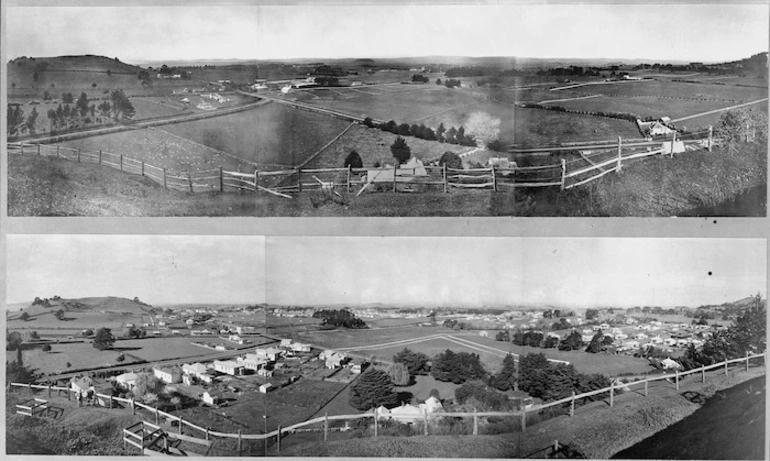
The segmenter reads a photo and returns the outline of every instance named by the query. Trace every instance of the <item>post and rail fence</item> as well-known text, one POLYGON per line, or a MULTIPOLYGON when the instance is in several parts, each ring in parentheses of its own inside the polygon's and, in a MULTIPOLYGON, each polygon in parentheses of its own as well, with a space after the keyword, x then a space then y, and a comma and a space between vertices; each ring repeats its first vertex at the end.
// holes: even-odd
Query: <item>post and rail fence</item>
MULTIPOLYGON (((274 438, 280 451, 280 440, 282 436, 308 426, 320 425, 324 433, 324 440, 328 439, 329 421, 345 421, 365 419, 373 419, 374 436, 377 437, 379 421, 387 419, 404 420, 417 423, 421 420, 424 428, 423 433, 428 436, 429 421, 438 418, 473 418, 473 435, 479 434, 479 419, 490 417, 509 417, 520 418, 522 431, 526 430, 527 413, 535 413, 545 409, 557 406, 563 406, 568 409, 569 416, 574 416, 575 404, 582 399, 606 394, 609 406, 614 407, 616 394, 620 389, 629 390, 633 387, 644 387, 644 397, 648 395, 649 383, 659 381, 670 381, 678 391, 680 381, 686 376, 700 374, 702 384, 706 382, 705 372, 723 368, 728 375, 730 364, 743 364, 748 371, 751 360, 762 358, 762 366, 766 366, 767 352, 757 354, 748 354, 744 357, 729 360, 683 372, 677 371, 654 376, 649 376, 633 382, 620 384, 613 383, 608 387, 580 394, 574 394, 562 399, 533 406, 512 412, 426 412, 419 418, 390 415, 380 415, 375 411, 352 415, 326 415, 261 434, 226 433, 202 427, 182 418, 129 398, 123 398, 97 393, 95 397, 101 406, 114 407, 114 402, 125 404, 118 408, 130 408, 133 414, 137 414, 137 409, 148 411, 155 420, 154 427, 159 427, 161 418, 170 423, 176 422, 178 436, 182 436, 183 427, 196 431, 202 436, 196 441, 209 441, 213 438, 248 440, 268 440, 274 438)), ((67 387, 37 384, 9 383, 8 390, 17 387, 31 391, 36 390, 48 391, 49 398, 52 391, 67 393, 68 399, 71 392, 77 392, 67 387)), ((25 405, 22 409, 26 413, 31 413, 28 409, 29 405, 25 405)))
MULTIPOLYGON (((192 172, 177 172, 124 155, 104 151, 88 152, 59 145, 21 143, 8 143, 8 153, 23 155, 30 154, 59 158, 78 163, 89 163, 110 167, 124 173, 146 177, 165 188, 192 193, 246 191, 266 193, 292 199, 290 194, 313 190, 335 191, 339 189, 350 192, 357 187, 359 196, 366 188, 407 192, 419 191, 426 187, 435 187, 448 193, 453 189, 480 189, 497 191, 517 188, 558 187, 562 190, 568 190, 591 182, 613 172, 620 172, 624 165, 642 158, 668 154, 673 156, 676 139, 657 143, 660 148, 653 151, 648 144, 642 152, 632 144, 624 144, 619 137, 616 146, 591 150, 577 158, 569 160, 563 159, 557 164, 534 166, 518 166, 511 162, 506 166, 491 165, 487 167, 464 169, 449 168, 445 165, 426 165, 415 168, 398 167, 372 168, 297 168, 277 170, 256 169, 252 172, 228 171, 222 167, 192 172)), ((701 147, 710 150, 718 141, 709 129, 709 138, 682 140, 683 144, 701 147)))

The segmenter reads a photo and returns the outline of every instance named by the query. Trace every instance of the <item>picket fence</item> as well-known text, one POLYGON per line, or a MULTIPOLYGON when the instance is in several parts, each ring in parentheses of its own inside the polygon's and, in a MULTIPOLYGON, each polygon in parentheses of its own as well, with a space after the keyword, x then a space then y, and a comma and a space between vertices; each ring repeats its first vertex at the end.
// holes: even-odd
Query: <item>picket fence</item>
MULTIPOLYGON (((429 434, 429 420, 437 418, 473 418, 473 435, 479 435, 479 419, 487 417, 519 417, 522 431, 526 430, 527 413, 535 413, 548 408, 569 404, 569 417, 574 415, 576 403, 583 399, 607 394, 610 407, 614 407, 615 394, 620 390, 639 386, 644 388, 644 397, 648 395, 649 383, 657 381, 671 380, 678 392, 680 385, 680 381, 687 376, 700 373, 702 384, 706 383, 706 371, 724 369, 725 375, 729 376, 729 364, 744 364, 747 372, 752 359, 763 358, 761 366, 766 366, 767 352, 752 355, 747 352, 745 356, 682 372, 666 373, 623 384, 612 384, 608 387, 580 394, 575 394, 559 400, 529 407, 513 412, 423 412, 421 417, 424 436, 429 434)), ((243 434, 241 430, 236 433, 229 433, 211 430, 211 427, 202 427, 175 415, 164 412, 155 407, 138 402, 134 399, 116 397, 97 393, 96 397, 103 400, 103 405, 113 409, 116 401, 129 407, 135 416, 138 409, 145 410, 154 416, 156 426, 160 424, 161 418, 177 422, 177 431, 181 436, 183 426, 199 432, 207 442, 215 437, 226 439, 237 439, 240 454, 243 440, 269 440, 274 438, 280 452, 281 437, 303 427, 322 424, 325 441, 328 437, 329 421, 348 421, 371 418, 373 422, 374 436, 378 436, 379 423, 380 419, 390 418, 390 415, 382 416, 373 411, 361 414, 330 416, 326 415, 285 427, 279 426, 276 430, 263 434, 243 434)), ((47 391, 49 399, 53 392, 66 392, 68 400, 75 391, 67 387, 17 383, 9 383, 9 390, 14 387, 47 391)), ((410 417, 410 422, 416 422, 410 417)))
MULTIPOLYGON (((452 189, 489 189, 496 191, 503 189, 545 187, 558 187, 562 190, 568 190, 591 182, 613 172, 620 172, 625 163, 674 151, 675 135, 669 149, 649 150, 650 143, 623 145, 622 138, 618 138, 615 156, 603 145, 592 153, 569 161, 562 159, 560 163, 540 166, 516 166, 504 167, 492 165, 485 168, 457 169, 440 166, 424 165, 425 174, 417 174, 416 169, 410 172, 403 167, 369 168, 332 168, 268 170, 257 169, 247 173, 219 168, 193 172, 176 172, 128 156, 102 151, 88 152, 59 145, 20 143, 8 143, 8 153, 24 155, 28 154, 60 158, 79 163, 92 163, 116 169, 125 173, 144 176, 167 188, 191 193, 244 191, 263 192, 291 199, 289 194, 312 190, 336 191, 339 187, 349 192, 358 187, 358 196, 367 188, 397 192, 418 192, 426 186, 437 187, 447 194, 452 189), (647 146, 647 151, 633 152, 641 146, 647 146), (386 181, 375 179, 379 176, 388 177, 386 181)), ((708 138, 683 140, 687 144, 696 144, 709 150, 719 142, 709 134, 708 138)))

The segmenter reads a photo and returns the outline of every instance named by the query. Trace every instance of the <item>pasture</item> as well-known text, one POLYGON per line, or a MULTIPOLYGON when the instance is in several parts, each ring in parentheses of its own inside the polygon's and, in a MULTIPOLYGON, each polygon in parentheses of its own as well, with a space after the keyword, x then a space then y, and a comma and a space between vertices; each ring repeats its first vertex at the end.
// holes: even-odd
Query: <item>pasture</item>
POLYGON ((348 397, 348 392, 344 390, 346 384, 328 381, 318 381, 306 379, 301 379, 298 381, 285 387, 278 389, 267 394, 268 408, 270 412, 268 416, 268 426, 269 430, 275 429, 279 425, 285 426, 309 419, 318 412, 324 413, 328 411, 330 415, 358 413, 358 411, 347 405, 348 397), (335 405, 326 405, 334 401, 335 405))
POLYGON ((139 316, 126 313, 119 313, 70 310, 65 311, 63 320, 58 320, 54 314, 59 308, 54 307, 49 310, 39 314, 31 314, 28 320, 24 321, 17 318, 8 320, 7 327, 10 329, 18 328, 30 330, 75 330, 79 331, 86 328, 103 327, 114 329, 118 329, 122 327, 127 323, 133 323, 138 321, 139 316))
MULTIPOLYGON (((149 362, 166 359, 184 358, 197 356, 208 355, 214 352, 210 349, 205 348, 191 344, 191 341, 200 341, 200 338, 182 337, 167 337, 165 338, 154 338, 123 340, 119 341, 114 344, 114 349, 120 351, 139 357, 149 362)), ((218 344, 219 340, 216 337, 213 341, 218 344)), ((205 341, 212 341, 211 339, 205 339, 205 341)), ((113 334, 119 334, 119 332, 113 332, 113 334)))
MULTIPOLYGON (((100 351, 94 348, 90 342, 74 343, 61 344, 51 343, 52 348, 51 352, 45 352, 38 348, 23 350, 23 356, 24 364, 42 373, 51 374, 62 373, 72 370, 119 364, 117 358, 121 351, 110 350, 100 351), (68 362, 71 366, 67 367, 68 362)), ((121 364, 128 364, 136 362, 130 355, 126 354, 125 359, 121 364)))
POLYGON ((318 114, 292 109, 273 103, 250 110, 215 118, 164 126, 164 130, 176 136, 189 140, 194 143, 231 153, 250 162, 274 165, 292 166, 300 163, 344 130, 350 123, 318 114))

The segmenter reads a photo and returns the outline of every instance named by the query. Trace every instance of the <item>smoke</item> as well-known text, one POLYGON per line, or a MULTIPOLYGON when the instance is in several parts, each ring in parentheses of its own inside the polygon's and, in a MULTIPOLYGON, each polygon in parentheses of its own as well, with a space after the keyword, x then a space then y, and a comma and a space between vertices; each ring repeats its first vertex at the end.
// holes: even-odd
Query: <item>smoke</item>
POLYGON ((465 126, 465 130, 467 134, 472 136, 476 140, 478 147, 483 147, 499 138, 500 130, 501 120, 490 115, 484 112, 474 112, 469 116, 465 126))

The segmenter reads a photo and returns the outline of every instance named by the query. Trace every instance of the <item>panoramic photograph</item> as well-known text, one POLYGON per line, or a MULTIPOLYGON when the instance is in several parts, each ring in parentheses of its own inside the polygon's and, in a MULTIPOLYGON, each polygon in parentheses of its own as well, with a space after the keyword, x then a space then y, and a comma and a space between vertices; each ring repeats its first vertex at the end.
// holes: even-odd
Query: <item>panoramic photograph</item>
POLYGON ((646 4, 318 5, 304 3, 288 6, 185 5, 154 7, 7 6, 4 32, 7 97, 8 216, 252 216, 311 217, 404 216, 765 217, 767 200, 768 12, 766 5, 701 4, 667 5, 664 14, 646 4))
POLYGON ((399 237, 235 237, 10 235, 8 252, 5 439, 7 454, 304 457, 688 459, 765 459, 767 252, 766 239, 726 239, 399 237), (62 245, 76 250, 61 257, 62 245))

